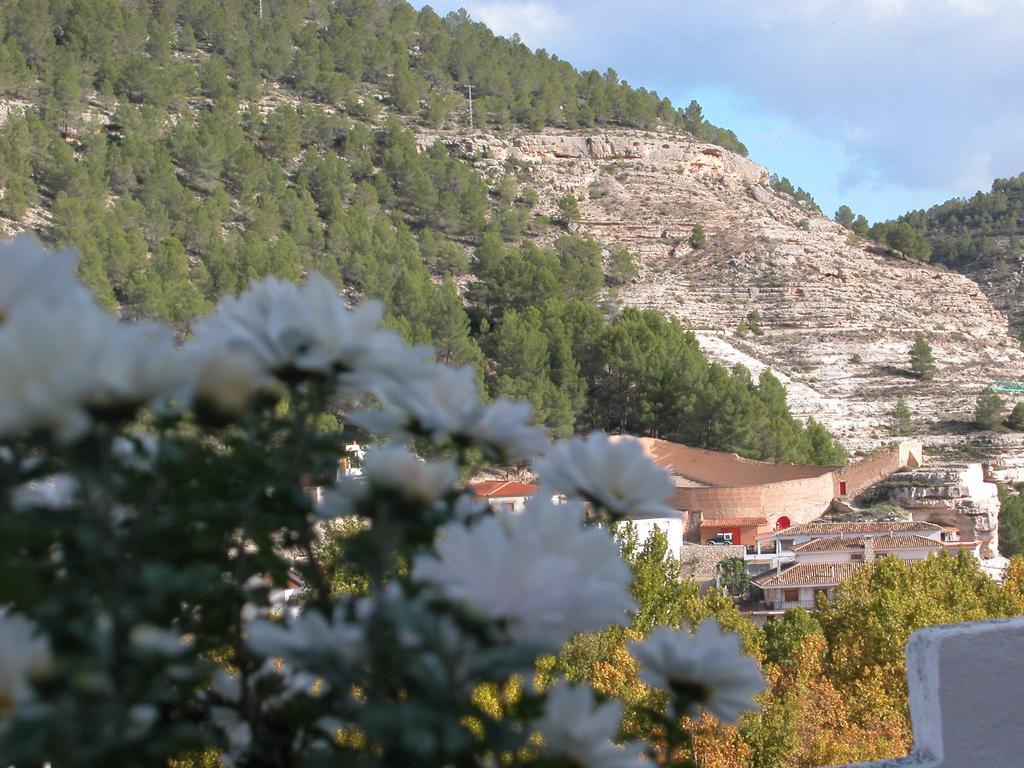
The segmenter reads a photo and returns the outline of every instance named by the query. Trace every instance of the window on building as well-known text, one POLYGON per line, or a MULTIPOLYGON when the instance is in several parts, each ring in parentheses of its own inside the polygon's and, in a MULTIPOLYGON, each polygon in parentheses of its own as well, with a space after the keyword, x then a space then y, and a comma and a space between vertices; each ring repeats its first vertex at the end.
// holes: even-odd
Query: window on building
POLYGON ((828 590, 825 588, 815 588, 814 593, 815 603, 820 598, 828 599, 828 590))
POLYGON ((783 589, 783 598, 785 602, 797 602, 799 599, 799 589, 783 589))
POLYGON ((502 506, 505 511, 510 513, 515 511, 515 503, 511 501, 502 502, 502 506))

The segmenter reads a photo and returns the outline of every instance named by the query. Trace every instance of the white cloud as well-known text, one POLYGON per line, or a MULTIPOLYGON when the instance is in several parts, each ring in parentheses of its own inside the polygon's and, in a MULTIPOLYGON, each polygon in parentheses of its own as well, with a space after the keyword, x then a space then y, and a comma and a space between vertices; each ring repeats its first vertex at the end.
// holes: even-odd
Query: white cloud
POLYGON ((842 146, 842 165, 834 170, 836 184, 885 184, 905 190, 972 190, 964 185, 987 187, 993 177, 1024 172, 1024 103, 1019 94, 1021 51, 1024 47, 1024 0, 672 0, 634 0, 625 6, 618 0, 553 0, 525 2, 454 0, 505 36, 517 32, 531 45, 544 47, 582 68, 613 68, 632 83, 653 88, 684 104, 698 88, 734 93, 752 109, 842 146))
POLYGON ((474 16, 488 25, 496 34, 509 37, 517 33, 526 43, 532 43, 545 35, 556 34, 568 28, 568 18, 561 13, 548 5, 536 2, 492 2, 473 6, 471 10, 474 16))

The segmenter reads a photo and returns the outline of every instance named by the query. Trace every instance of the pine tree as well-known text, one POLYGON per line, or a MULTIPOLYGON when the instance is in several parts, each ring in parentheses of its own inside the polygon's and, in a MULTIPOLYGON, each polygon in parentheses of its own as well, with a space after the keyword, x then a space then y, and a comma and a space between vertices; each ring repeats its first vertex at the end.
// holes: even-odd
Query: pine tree
POLYGON ((558 199, 557 204, 562 222, 568 225, 580 220, 581 215, 576 197, 571 194, 568 194, 558 199))
POLYGON ((705 229, 702 224, 697 224, 693 227, 689 242, 692 249, 703 249, 706 245, 706 234, 705 229))
POLYGON ((837 210, 834 216, 834 220, 845 228, 852 229, 855 219, 854 213, 850 207, 846 205, 841 205, 837 210))
POLYGON ((888 414, 891 422, 890 429, 893 435, 904 436, 913 434, 912 414, 910 409, 906 402, 903 398, 899 398, 896 403, 892 411, 888 414))
POLYGON ((932 349, 923 333, 919 331, 915 335, 915 341, 911 349, 910 356, 911 369, 918 378, 925 381, 930 380, 934 377, 936 368, 934 356, 932 349))
POLYGON ((1014 406, 1006 421, 1006 426, 1015 431, 1024 431, 1024 401, 1019 401, 1014 406))
POLYGON ((1005 402, 997 393, 990 389, 986 388, 979 395, 976 401, 975 420, 977 427, 984 430, 998 429, 1002 425, 1005 402))

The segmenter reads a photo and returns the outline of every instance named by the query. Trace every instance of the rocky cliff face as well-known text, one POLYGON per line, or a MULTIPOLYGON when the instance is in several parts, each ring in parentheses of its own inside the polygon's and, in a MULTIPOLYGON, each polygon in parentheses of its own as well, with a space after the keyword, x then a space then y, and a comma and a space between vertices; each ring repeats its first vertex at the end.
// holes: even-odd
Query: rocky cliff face
POLYGON ((708 355, 726 364, 743 363, 756 374, 769 367, 786 384, 794 413, 823 421, 851 450, 866 450, 891 439, 886 414, 902 396, 934 449, 951 450, 973 416, 976 394, 991 380, 1018 377, 1024 362, 1018 343, 1009 334, 1006 320, 976 284, 966 277, 891 255, 855 239, 838 224, 772 189, 767 169, 716 146, 687 141, 683 136, 621 131, 587 136, 549 133, 500 140, 482 135, 465 137, 423 136, 424 145, 440 137, 458 154, 475 158, 479 170, 497 176, 509 158, 528 166, 532 184, 541 194, 541 212, 555 215, 557 198, 571 191, 580 201, 580 231, 607 246, 622 244, 639 259, 638 279, 611 297, 621 305, 657 308, 696 332, 708 355), (909 375, 909 351, 915 331, 927 333, 939 368, 933 381, 921 382, 909 375), (697 223, 706 228, 707 246, 693 249, 689 238, 697 223), (750 312, 760 314, 759 328, 748 330, 750 312))
POLYGON ((872 491, 875 501, 887 501, 909 511, 913 520, 956 526, 962 540, 977 540, 981 542, 981 555, 987 559, 998 556, 998 517, 1000 508, 996 484, 987 481, 981 463, 965 464, 941 464, 898 473, 872 491))

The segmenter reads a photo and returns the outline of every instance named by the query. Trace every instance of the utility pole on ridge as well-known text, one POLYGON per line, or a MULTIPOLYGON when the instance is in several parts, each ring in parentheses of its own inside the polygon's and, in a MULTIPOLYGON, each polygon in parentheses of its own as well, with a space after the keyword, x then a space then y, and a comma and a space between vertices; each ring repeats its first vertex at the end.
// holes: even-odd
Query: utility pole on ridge
POLYGON ((468 83, 467 87, 469 96, 469 124, 471 133, 473 129, 473 114, 472 85, 468 83))

